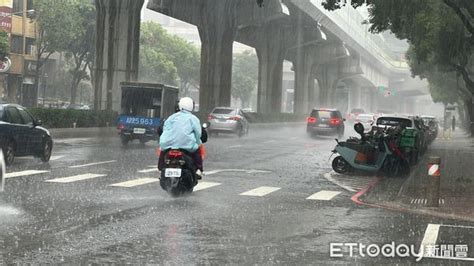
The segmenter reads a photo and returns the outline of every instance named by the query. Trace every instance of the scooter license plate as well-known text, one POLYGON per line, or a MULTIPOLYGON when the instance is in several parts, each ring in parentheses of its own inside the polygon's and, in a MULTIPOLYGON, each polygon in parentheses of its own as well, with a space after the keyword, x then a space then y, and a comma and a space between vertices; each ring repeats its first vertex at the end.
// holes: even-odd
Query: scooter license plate
POLYGON ((182 172, 182 169, 178 168, 168 168, 166 169, 165 170, 165 177, 180 177, 182 172))

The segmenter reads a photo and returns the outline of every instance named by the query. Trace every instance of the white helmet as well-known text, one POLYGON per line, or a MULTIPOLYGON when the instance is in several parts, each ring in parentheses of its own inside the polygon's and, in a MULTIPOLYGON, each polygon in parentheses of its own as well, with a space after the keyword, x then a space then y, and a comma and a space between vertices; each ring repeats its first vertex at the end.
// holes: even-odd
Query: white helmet
POLYGON ((188 97, 184 97, 182 98, 181 98, 178 105, 179 105, 179 110, 185 110, 191 112, 194 110, 194 102, 192 98, 188 97))

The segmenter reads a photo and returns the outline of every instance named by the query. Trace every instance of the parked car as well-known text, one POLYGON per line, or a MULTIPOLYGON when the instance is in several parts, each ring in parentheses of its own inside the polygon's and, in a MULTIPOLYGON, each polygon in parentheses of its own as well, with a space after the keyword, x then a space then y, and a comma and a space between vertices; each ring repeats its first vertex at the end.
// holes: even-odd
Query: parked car
POLYGON ((359 114, 363 114, 365 113, 364 109, 360 108, 355 108, 353 109, 352 109, 350 113, 348 113, 346 117, 347 119, 347 121, 354 122, 355 122, 355 121, 359 114))
POLYGON ((436 138, 438 136, 439 128, 439 123, 436 117, 427 115, 422 115, 421 118, 422 118, 425 125, 428 126, 429 138, 429 142, 433 142, 436 138))
POLYGON ((337 134, 339 138, 343 137, 344 133, 344 122, 345 120, 337 109, 313 109, 310 115, 307 119, 307 132, 313 136, 320 134, 325 135, 333 135, 337 134))
POLYGON ((49 131, 41 126, 41 121, 36 119, 22 106, 14 104, 0 104, 0 146, 3 152, 6 165, 10 165, 14 162, 14 158, 20 156, 30 156, 32 155, 38 157, 44 162, 48 162, 52 153, 53 141, 49 131))
POLYGON ((356 123, 360 123, 364 126, 364 130, 366 131, 370 131, 371 128, 375 121, 375 116, 372 114, 359 114, 356 120, 355 121, 356 123))
POLYGON ((249 124, 243 113, 240 109, 236 108, 224 107, 217 107, 208 115, 208 122, 210 122, 210 125, 208 129, 209 135, 216 135, 220 133, 232 133, 236 134, 241 137, 249 133, 249 124))
POLYGON ((80 104, 72 104, 68 105, 67 109, 82 110, 90 110, 90 107, 88 105, 80 104))
POLYGON ((424 153, 431 142, 430 139, 431 138, 429 128, 424 122, 422 118, 419 116, 412 116, 415 126, 423 135, 423 147, 422 152, 424 153))

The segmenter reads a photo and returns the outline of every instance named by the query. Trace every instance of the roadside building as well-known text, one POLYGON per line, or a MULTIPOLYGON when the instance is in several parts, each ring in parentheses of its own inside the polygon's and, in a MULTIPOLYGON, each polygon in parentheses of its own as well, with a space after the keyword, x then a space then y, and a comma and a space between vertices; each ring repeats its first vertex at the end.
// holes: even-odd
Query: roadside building
POLYGON ((11 67, 5 72, 0 74, 0 94, 5 101, 19 103, 26 106, 36 106, 37 102, 38 94, 34 86, 36 62, 36 38, 37 23, 31 16, 33 8, 33 0, 0 0, 0 28, 9 34, 10 44, 10 55, 8 56, 11 61, 11 67))

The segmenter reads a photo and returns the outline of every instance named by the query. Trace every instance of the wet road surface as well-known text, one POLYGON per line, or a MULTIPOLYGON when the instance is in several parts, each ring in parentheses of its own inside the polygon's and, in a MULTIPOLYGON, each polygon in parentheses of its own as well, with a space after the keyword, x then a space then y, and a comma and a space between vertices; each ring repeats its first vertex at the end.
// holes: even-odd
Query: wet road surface
POLYGON ((125 148, 121 146, 118 137, 98 137, 67 139, 56 139, 52 161, 46 165, 33 158, 18 158, 8 172, 4 191, 0 196, 0 264, 19 263, 58 263, 209 264, 280 264, 415 263, 415 257, 384 259, 382 255, 374 257, 359 253, 357 248, 351 258, 348 249, 343 248, 342 257, 330 258, 330 243, 395 244, 415 245, 417 252, 422 242, 426 245, 468 245, 467 258, 455 260, 440 258, 424 258, 420 263, 433 264, 472 264, 474 225, 465 222, 408 214, 356 205, 351 199, 355 192, 366 186, 374 177, 344 177, 337 180, 337 185, 324 176, 331 171, 329 158, 335 143, 332 137, 308 138, 303 127, 287 127, 276 130, 252 128, 249 136, 240 139, 234 136, 220 136, 211 138, 206 146, 208 156, 205 162, 206 175, 191 195, 179 198, 171 198, 159 187, 155 153, 156 141, 143 145, 134 142, 125 148))

